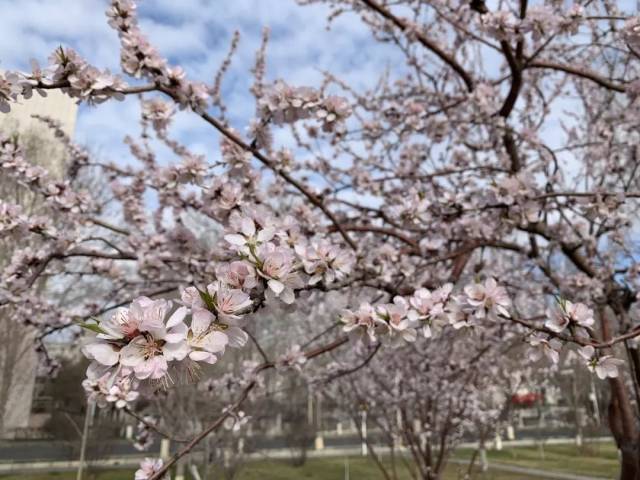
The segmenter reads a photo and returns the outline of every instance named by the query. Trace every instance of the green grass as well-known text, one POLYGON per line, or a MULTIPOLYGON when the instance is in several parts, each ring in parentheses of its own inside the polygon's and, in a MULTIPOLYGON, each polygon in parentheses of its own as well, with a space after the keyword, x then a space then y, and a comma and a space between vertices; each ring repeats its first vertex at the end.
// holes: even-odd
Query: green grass
MULTIPOLYGON (((301 467, 293 467, 283 461, 266 461, 254 462, 246 466, 240 473, 238 480, 344 480, 345 458, 324 458, 322 459, 310 459, 301 467)), ((349 479, 354 480, 378 480, 385 479, 383 475, 371 460, 356 457, 349 459, 349 479)), ((513 480, 513 474, 498 472, 489 472, 485 474, 477 474, 473 475, 473 480, 513 480)), ((466 472, 466 467, 451 464, 446 470, 444 480, 461 480, 466 472)), ((406 469, 399 465, 397 469, 399 480, 408 480, 412 477, 406 469)), ((518 480, 534 480, 534 477, 518 475, 518 480)))
MULTIPOLYGON (((302 467, 294 467, 285 461, 267 460, 251 462, 244 467, 236 478, 242 480, 344 480, 345 458, 324 458, 322 459, 309 459, 302 467)), ((381 480, 385 478, 371 460, 360 457, 349 458, 350 480, 381 480)), ((31 474, 0 476, 0 480, 75 480, 76 476, 75 472, 63 472, 65 473, 31 474)), ((99 472, 90 472, 83 478, 87 480, 131 480, 133 476, 133 470, 111 470, 99 472)), ((473 476, 473 480, 513 480, 513 474, 491 471, 485 474, 477 474, 473 476)), ((457 480, 462 479, 466 471, 466 467, 455 465, 450 465, 445 473, 444 480, 457 480)), ((412 478, 404 467, 398 466, 398 480, 408 480, 412 478)), ((541 480, 528 477, 519 475, 517 480, 541 480)), ((213 478, 223 478, 221 475, 213 478)))
MULTIPOLYGON (((558 472, 565 472, 607 478, 616 478, 618 470, 617 452, 613 444, 603 443, 586 443, 581 448, 571 445, 543 445, 544 459, 540 447, 517 447, 496 451, 488 451, 489 463, 493 462, 558 472)), ((302 467, 295 467, 286 461, 274 460, 253 461, 243 467, 236 479, 243 480, 344 480, 345 457, 309 459, 302 467)), ((376 480, 385 478, 371 459, 352 456, 349 460, 350 480, 376 480)), ((76 480, 75 472, 32 474, 0 476, 0 480, 76 480)), ((134 470, 109 470, 97 472, 90 471, 84 476, 85 480, 132 480, 134 470)), ((534 477, 527 477, 520 474, 491 470, 484 474, 474 471, 473 480, 534 480, 534 477)), ((461 480, 466 472, 467 465, 450 463, 444 475, 444 480, 461 480)), ((399 459, 397 463, 398 480, 408 480, 412 477, 399 459)), ((454 458, 468 460, 472 454, 473 450, 458 450, 454 458)), ((477 466, 480 459, 476 459, 477 466)))
MULTIPOLYGON (((487 451, 489 463, 494 462, 552 471, 579 474, 607 478, 617 478, 619 470, 619 461, 615 444, 609 443, 592 442, 594 443, 585 443, 581 448, 574 445, 548 445, 525 447, 515 447, 498 451, 487 451)), ((473 451, 467 450, 461 450, 456 453, 457 458, 469 458, 473 451)))
MULTIPOLYGON (((37 473, 5 475, 0 475, 1 480, 76 480, 76 471, 72 472, 37 473)), ((83 476, 83 480, 132 480, 134 475, 134 470, 104 470, 106 471, 94 472, 90 471, 83 476)))

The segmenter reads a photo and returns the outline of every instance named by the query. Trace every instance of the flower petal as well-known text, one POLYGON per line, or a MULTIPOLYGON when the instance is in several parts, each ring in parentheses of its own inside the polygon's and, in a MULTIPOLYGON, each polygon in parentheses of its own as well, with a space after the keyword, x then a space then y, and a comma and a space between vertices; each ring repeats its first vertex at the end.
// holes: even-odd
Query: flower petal
POLYGON ((224 238, 227 242, 233 245, 239 246, 243 246, 246 242, 245 238, 241 235, 237 234, 228 234, 224 236, 224 238))
POLYGON ((230 347, 238 348, 242 347, 247 344, 248 338, 248 334, 241 329, 237 327, 229 327, 225 332, 228 338, 228 343, 230 347))
POLYGON ((285 287, 283 283, 279 281, 274 279, 269 279, 268 284, 269 288, 277 295, 278 295, 283 291, 285 287))
POLYGON ((178 361, 183 359, 188 355, 190 350, 186 342, 181 342, 177 343, 168 343, 164 345, 163 350, 163 354, 167 361, 179 360, 178 361))
POLYGON ((88 357, 103 365, 110 366, 114 365, 119 361, 120 354, 113 345, 105 342, 95 342, 89 344, 84 347, 84 354, 88 357))
POLYGON ((182 322, 186 316, 188 312, 187 308, 183 306, 179 308, 171 315, 166 324, 166 328, 170 328, 175 326, 182 322))

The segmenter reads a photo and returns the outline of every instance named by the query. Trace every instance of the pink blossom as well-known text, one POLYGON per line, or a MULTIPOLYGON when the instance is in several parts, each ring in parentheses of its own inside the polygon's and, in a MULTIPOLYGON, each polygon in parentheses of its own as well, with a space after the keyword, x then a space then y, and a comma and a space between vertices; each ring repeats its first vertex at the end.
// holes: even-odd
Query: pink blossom
POLYGON ((546 327, 555 332, 562 332, 565 328, 571 324, 580 327, 589 328, 594 324, 593 311, 585 305, 581 303, 574 303, 561 299, 556 309, 550 314, 550 318, 545 323, 546 327))
POLYGON ((137 451, 147 451, 154 444, 155 432, 152 427, 158 424, 158 419, 150 415, 145 415, 143 418, 144 421, 140 421, 137 423, 133 446, 137 451))
POLYGON ((366 335, 369 341, 376 342, 378 334, 388 332, 389 327, 378 315, 373 306, 367 303, 362 303, 358 309, 354 312, 345 309, 340 316, 340 321, 344 324, 343 331, 363 336, 366 335))
POLYGON ((158 99, 151 100, 147 100, 142 103, 142 109, 143 117, 151 122, 154 129, 163 133, 168 128, 172 120, 172 117, 174 113, 174 109, 171 104, 158 99))
POLYGON ((120 364, 132 368, 137 378, 142 379, 160 379, 166 375, 168 368, 168 362, 185 358, 189 352, 185 339, 187 331, 187 327, 182 321, 186 313, 186 309, 176 311, 180 314, 174 314, 167 322, 166 327, 157 328, 144 333, 135 338, 121 350, 120 364))
POLYGON ((99 407, 103 407, 107 405, 108 384, 112 381, 113 375, 111 372, 102 373, 101 377, 92 374, 91 369, 87 370, 87 378, 82 381, 82 385, 88 400, 96 403, 99 407))
POLYGON ((585 305, 581 303, 572 303, 567 301, 565 306, 565 310, 568 317, 579 326, 589 328, 595 323, 593 310, 589 308, 585 305))
POLYGON ((18 79, 17 75, 10 73, 0 74, 0 113, 8 113, 10 110, 10 103, 15 102, 21 90, 18 84, 19 79, 18 79))
POLYGON ((236 320, 240 318, 240 314, 245 311, 251 306, 252 302, 248 294, 239 289, 234 289, 230 288, 222 282, 218 281, 207 286, 208 293, 213 297, 213 305, 217 312, 221 320, 225 321, 230 320, 236 320))
POLYGON ((258 274, 267 280, 268 290, 272 295, 281 299, 284 303, 289 304, 293 303, 295 299, 294 289, 303 287, 302 282, 298 274, 294 272, 294 257, 291 251, 283 247, 276 247, 271 244, 264 244, 258 251, 257 257, 260 262, 258 269, 258 274))
POLYGON ((248 291, 254 288, 257 284, 255 269, 250 263, 242 261, 235 261, 230 263, 221 265, 216 272, 221 281, 233 288, 248 291))
POLYGON ((163 466, 163 460, 161 459, 146 458, 140 463, 140 467, 135 473, 135 480, 149 480, 155 476, 159 472, 160 472, 163 466))
POLYGON ((181 303, 190 309, 203 309, 206 307, 204 302, 201 297, 200 293, 196 287, 191 286, 186 288, 181 288, 181 303))
POLYGON ((452 284, 446 284, 432 292, 423 288, 416 290, 413 295, 409 300, 410 303, 413 308, 408 313, 408 318, 415 321, 423 323, 423 333, 426 338, 430 338, 432 334, 431 327, 434 321, 443 320, 447 316, 445 310, 447 306, 453 286, 452 284))
POLYGON ((309 284, 312 285, 324 280, 326 284, 330 284, 337 280, 342 280, 350 274, 353 264, 353 257, 349 252, 342 250, 328 242, 319 242, 305 246, 296 244, 295 251, 301 257, 305 272, 310 275, 309 284))
POLYGON ((283 367, 292 368, 299 371, 301 370, 303 365, 306 363, 307 359, 303 351, 300 346, 296 344, 291 346, 286 352, 283 356, 278 359, 278 364, 283 367))
POLYGON ((275 233, 275 229, 271 228, 261 229, 258 233, 254 222, 251 218, 243 217, 239 220, 240 233, 233 233, 225 235, 225 240, 240 251, 246 255, 250 255, 254 254, 252 251, 256 246, 272 239, 275 233))
POLYGON ((133 302, 129 309, 121 309, 107 321, 98 324, 102 331, 98 336, 97 341, 85 346, 83 351, 87 357, 107 366, 112 366, 119 362, 123 366, 132 368, 137 378, 142 379, 148 378, 159 379, 167 373, 168 361, 181 360, 188 354, 185 338, 187 327, 183 322, 188 310, 184 307, 179 308, 165 321, 172 304, 164 300, 151 300, 145 297, 140 297, 133 302))
POLYGON ((499 286, 494 278, 488 278, 483 284, 479 283, 466 286, 464 290, 467 297, 466 301, 474 310, 475 316, 481 319, 487 315, 492 318, 498 315, 509 317, 509 313, 507 309, 511 303, 505 288, 499 286))
POLYGON ((213 364, 219 359, 217 354, 222 355, 229 341, 227 336, 221 326, 217 325, 215 317, 211 312, 203 309, 197 309, 193 311, 191 324, 187 337, 187 342, 191 350, 188 357, 195 361, 202 361, 213 364))
POLYGON ((548 339, 541 335, 536 333, 529 337, 529 343, 533 348, 529 349, 528 356, 530 361, 535 362, 539 360, 544 355, 553 364, 558 364, 559 360, 559 352, 562 347, 562 343, 558 339, 554 338, 548 339))
POLYGON ((396 335, 406 342, 414 342, 418 336, 415 328, 415 322, 408 318, 408 304, 403 297, 395 296, 392 304, 381 305, 376 308, 376 312, 379 317, 388 323, 390 328, 389 331, 393 339, 396 335))
POLYGON ((446 316, 449 323, 456 330, 463 328, 475 327, 478 318, 466 310, 463 297, 454 297, 454 301, 449 306, 446 312, 446 316))
POLYGON ((519 23, 518 19, 510 11, 500 10, 499 11, 491 12, 481 15, 481 23, 484 30, 492 36, 499 40, 504 40, 511 41, 516 35, 518 29, 519 23))
POLYGON ((591 372, 595 372, 599 379, 614 378, 618 377, 619 373, 618 368, 625 362, 609 355, 597 356, 594 347, 589 345, 578 348, 578 352, 587 362, 587 366, 591 372))
POLYGON ((568 326, 570 322, 570 318, 560 309, 555 309, 547 315, 550 317, 545 321, 545 327, 554 332, 560 333, 568 326))
POLYGON ((105 401, 114 403, 117 409, 121 409, 127 406, 132 402, 133 402, 139 397, 139 393, 136 389, 138 385, 136 381, 128 377, 124 377, 117 380, 108 390, 105 401))
MULTIPOLYGON (((98 334, 96 341, 85 345, 83 352, 88 358, 96 361, 103 365, 112 366, 120 361, 123 347, 134 340, 140 345, 143 331, 148 336, 151 331, 162 332, 164 328, 164 320, 171 307, 171 303, 164 300, 152 300, 146 297, 140 297, 133 301, 129 308, 118 309, 115 314, 108 319, 99 323, 99 327, 102 332, 98 334)), ((178 309, 172 317, 173 321, 179 319, 176 323, 176 329, 186 313, 186 309, 178 309)))

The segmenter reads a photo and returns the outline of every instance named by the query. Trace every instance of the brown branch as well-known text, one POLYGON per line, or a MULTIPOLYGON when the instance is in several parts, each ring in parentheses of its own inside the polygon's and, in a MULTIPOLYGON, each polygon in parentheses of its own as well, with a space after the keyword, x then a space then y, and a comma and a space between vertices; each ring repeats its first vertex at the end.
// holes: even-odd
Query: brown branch
MULTIPOLYGON (((389 228, 366 225, 342 224, 340 226, 347 231, 368 232, 395 237, 396 238, 407 244, 417 251, 419 251, 418 243, 414 240, 395 230, 389 228)), ((333 227, 328 230, 331 231, 337 227, 333 227)))
MULTIPOLYGON (((502 317, 500 318, 504 318, 533 330, 544 333, 564 341, 577 344, 581 346, 591 346, 597 349, 603 349, 610 348, 616 344, 640 335, 640 326, 639 326, 620 336, 610 338, 605 341, 599 342, 587 339, 580 338, 555 332, 543 326, 536 325, 527 320, 522 319, 515 317, 502 317)), ((530 320, 537 320, 544 317, 536 317, 530 320)))
MULTIPOLYGON (((95 90, 95 92, 102 93, 118 93, 126 95, 131 94, 140 94, 154 91, 158 88, 154 83, 145 85, 130 87, 119 89, 108 87, 101 89, 95 90)), ((68 80, 51 83, 44 83, 40 81, 33 87, 36 89, 49 90, 70 88, 71 86, 68 80)))
POLYGON ((245 331, 257 349, 260 355, 266 363, 270 362, 269 358, 268 357, 263 349, 255 337, 250 331, 249 329, 245 329, 245 331))
POLYGON ((421 44, 431 51, 454 70, 458 74, 465 84, 468 91, 470 92, 474 90, 474 82, 469 74, 456 60, 453 55, 446 52, 436 43, 428 38, 420 32, 414 29, 403 19, 396 16, 387 9, 373 0, 361 0, 362 2, 392 23, 405 33, 409 33, 414 36, 421 44))
POLYGON ((335 380, 341 377, 350 375, 360 370, 369 364, 373 358, 377 353, 382 345, 379 342, 361 363, 351 368, 341 370, 328 377, 324 382, 330 382, 335 380))
POLYGON ((615 83, 605 78, 590 70, 585 70, 571 66, 547 61, 536 61, 525 64, 524 69, 530 68, 549 69, 563 72, 589 80, 599 85, 608 89, 623 93, 626 92, 626 87, 617 83, 615 83))
POLYGON ((621 195, 627 198, 636 198, 640 197, 640 192, 571 192, 567 191, 565 192, 551 192, 543 194, 538 195, 533 199, 542 199, 560 197, 593 197, 597 196, 604 197, 615 197, 621 195))
POLYGON ((103 220, 96 218, 89 218, 88 220, 92 223, 94 224, 123 235, 128 235, 131 233, 127 230, 120 227, 116 226, 106 222, 103 220))
POLYGON ((180 443, 185 443, 189 441, 189 439, 185 439, 174 437, 167 433, 161 430, 155 425, 152 423, 147 421, 142 417, 133 411, 128 407, 124 407, 123 411, 137 420, 161 436, 175 442, 180 443))

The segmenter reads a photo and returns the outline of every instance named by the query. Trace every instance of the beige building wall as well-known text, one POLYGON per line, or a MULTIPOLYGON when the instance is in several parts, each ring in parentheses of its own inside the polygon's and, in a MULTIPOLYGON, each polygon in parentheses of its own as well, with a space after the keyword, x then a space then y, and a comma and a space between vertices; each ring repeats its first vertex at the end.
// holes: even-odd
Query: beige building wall
MULTIPOLYGON (((11 318, 11 311, 7 309, 0 309, 0 438, 11 438, 27 434, 30 426, 30 420, 38 362, 34 347, 35 332, 11 318)), ((63 171, 65 156, 64 149, 49 127, 30 116, 36 114, 52 118, 60 122, 65 133, 72 138, 75 127, 77 112, 77 106, 74 100, 58 91, 49 91, 47 97, 42 97, 35 92, 31 99, 23 99, 17 104, 12 104, 11 112, 7 114, 0 113, 0 133, 7 135, 18 134, 27 159, 48 169, 52 175, 60 177, 63 171)), ((31 196, 15 193, 19 189, 11 183, 11 179, 3 178, 0 170, 0 192, 4 200, 21 203, 25 209, 38 207, 31 196)), ((0 266, 11 257, 15 244, 0 241, 0 266)))
POLYGON ((0 115, 0 125, 8 125, 21 131, 36 130, 47 131, 46 127, 43 128, 43 123, 31 117, 35 114, 50 117, 60 122, 64 131, 67 135, 72 136, 75 129, 78 107, 74 100, 58 90, 46 90, 47 97, 42 97, 35 91, 30 99, 20 99, 19 102, 11 104, 11 113, 4 115, 0 115))
POLYGON ((67 136, 73 137, 76 123, 78 107, 74 100, 58 90, 46 91, 47 97, 42 97, 35 91, 30 99, 21 99, 16 103, 11 103, 11 111, 7 114, 0 114, 0 133, 5 135, 18 134, 21 138, 21 143, 31 162, 38 164, 48 169, 51 174, 57 177, 61 177, 65 156, 64 148, 51 129, 41 121, 31 116, 35 114, 54 119, 60 123, 63 130, 67 136))

